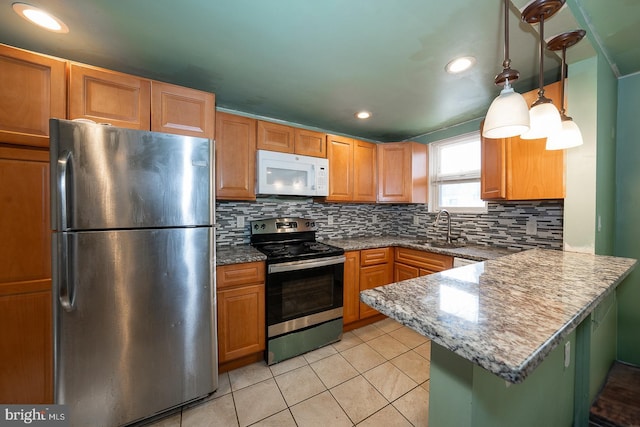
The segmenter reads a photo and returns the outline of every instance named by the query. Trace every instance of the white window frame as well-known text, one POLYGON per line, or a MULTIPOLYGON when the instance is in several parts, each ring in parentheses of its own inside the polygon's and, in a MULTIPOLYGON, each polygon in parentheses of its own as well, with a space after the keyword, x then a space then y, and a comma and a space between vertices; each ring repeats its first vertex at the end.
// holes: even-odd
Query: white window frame
MULTIPOLYGON (((467 142, 474 139, 480 140, 480 131, 473 132, 442 140, 433 142, 429 144, 429 212, 437 212, 442 208, 439 204, 439 185, 446 183, 454 183, 477 182, 480 184, 481 174, 480 169, 472 172, 454 175, 439 175, 440 151, 442 147, 467 142)), ((443 207, 451 212, 464 213, 487 213, 487 202, 485 201, 483 207, 443 207)))

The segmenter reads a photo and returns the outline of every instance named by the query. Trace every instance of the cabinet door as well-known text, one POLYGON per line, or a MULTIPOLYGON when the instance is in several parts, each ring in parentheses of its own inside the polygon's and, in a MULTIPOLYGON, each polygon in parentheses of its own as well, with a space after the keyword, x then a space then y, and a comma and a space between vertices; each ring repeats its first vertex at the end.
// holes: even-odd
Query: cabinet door
POLYGON ((0 198, 2 205, 0 212, 0 286, 4 284, 20 284, 21 292, 27 287, 35 286, 39 288, 41 282, 50 283, 51 273, 51 239, 49 193, 49 154, 46 150, 0 147, 0 198))
POLYGON ((376 202, 377 194, 377 151, 376 144, 355 140, 354 143, 354 160, 353 201, 360 202, 376 202))
POLYGON ((161 132, 214 139, 215 114, 215 98, 214 94, 161 82, 151 81, 151 130, 161 132))
POLYGON ((326 199, 328 201, 353 201, 354 154, 353 145, 353 139, 331 135, 327 135, 327 156, 329 163, 329 194, 326 199))
POLYGON ((0 45, 0 141, 7 143, 43 147, 49 147, 49 118, 66 118, 66 100, 65 61, 6 46, 0 45))
MULTIPOLYGON (((393 263, 387 263, 385 264, 375 265, 367 267, 362 267, 360 270, 360 291, 373 288, 391 283, 393 279, 393 263)), ((361 319, 373 316, 379 313, 378 311, 365 304, 360 301, 360 317, 361 319)))
POLYGON ((217 291, 218 341, 219 364, 265 350, 265 295, 264 284, 249 285, 221 290, 217 291))
POLYGON ((99 122, 105 122, 120 127, 145 130, 150 130, 150 84, 149 80, 126 74, 81 64, 71 63, 69 69, 69 119, 83 118, 99 122))
POLYGON ((358 251, 345 252, 344 275, 344 285, 343 308, 343 321, 345 325, 355 321, 359 320, 359 283, 360 261, 360 252, 358 251))
POLYGON ((517 137, 510 139, 508 143, 507 156, 508 173, 507 178, 507 194, 509 200, 561 199, 565 197, 564 164, 564 150, 546 150, 546 139, 524 140, 517 137))
POLYGON ((416 278, 420 276, 420 269, 415 267, 399 263, 395 263, 394 268, 394 282, 397 282, 409 279, 416 278))
POLYGON ((492 139, 481 137, 481 198, 484 200, 498 200, 506 198, 506 139, 492 139))
POLYGON ((216 199, 241 200, 255 200, 256 129, 256 120, 249 118, 218 112, 216 114, 215 145, 216 159, 216 199))
POLYGON ((49 186, 49 155, 47 150, 0 147, 0 198, 2 205, 0 212, 0 338, 0 403, 48 403, 52 401, 52 377, 51 278, 49 186))
POLYGON ((377 145, 378 167, 378 202, 411 202, 411 148, 409 144, 401 143, 386 143, 377 145))
POLYGON ((258 121, 257 124, 257 149, 281 152, 292 153, 294 152, 294 128, 288 126, 270 122, 258 121))
POLYGON ((395 259, 396 263, 400 263, 405 265, 409 265, 433 272, 443 271, 453 267, 453 257, 446 255, 423 251, 406 248, 395 248, 395 259))
POLYGON ((53 399, 52 372, 52 306, 50 290, 21 294, 5 295, 0 284, 0 354, 0 401, 4 404, 40 404, 51 403, 53 399))
POLYGON ((294 152, 297 154, 309 156, 325 158, 327 157, 326 146, 326 135, 320 132, 316 132, 304 129, 295 128, 294 145, 294 152))

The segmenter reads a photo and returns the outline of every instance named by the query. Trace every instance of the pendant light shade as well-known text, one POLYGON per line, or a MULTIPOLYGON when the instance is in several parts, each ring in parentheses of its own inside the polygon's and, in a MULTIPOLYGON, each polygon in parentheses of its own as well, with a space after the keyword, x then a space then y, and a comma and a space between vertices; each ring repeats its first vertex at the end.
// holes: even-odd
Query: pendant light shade
POLYGON ((552 102, 543 102, 533 106, 529 111, 530 121, 530 130, 520 136, 523 139, 538 139, 547 137, 560 131, 561 127, 561 119, 560 114, 552 102))
POLYGON ((521 136, 522 139, 534 139, 545 138, 561 130, 561 120, 560 113, 551 100, 545 97, 544 82, 544 68, 543 64, 544 54, 544 21, 555 14, 564 4, 566 0, 534 0, 522 12, 522 20, 530 24, 539 23, 539 45, 540 49, 539 60, 539 83, 538 98, 532 105, 530 112, 530 130, 521 136))
POLYGON ((526 101, 522 95, 514 91, 512 87, 507 83, 504 87, 499 96, 494 100, 490 106, 485 119, 483 130, 483 136, 487 138, 506 138, 520 135, 529 130, 529 110, 526 101))
POLYGON ((561 130, 547 138, 546 147, 547 150, 555 150, 571 148, 582 145, 583 141, 581 132, 577 124, 572 119, 567 117, 562 123, 561 130))
POLYGON ((565 149, 575 147, 583 144, 582 135, 578 126, 571 117, 566 116, 564 95, 565 91, 566 50, 567 48, 576 44, 586 35, 585 31, 581 29, 560 34, 554 37, 547 45, 548 49, 556 51, 562 49, 562 72, 561 95, 561 113, 562 123, 561 130, 548 137, 546 145, 546 150, 554 150, 565 149))
POLYGON ((519 77, 519 71, 510 68, 509 49, 509 0, 504 0, 504 29, 505 33, 504 50, 503 71, 497 75, 494 80, 495 84, 504 86, 498 97, 496 97, 490 106, 485 119, 483 127, 482 135, 487 138, 506 138, 520 135, 529 130, 529 118, 528 107, 523 96, 515 91, 510 84, 516 81, 519 77))

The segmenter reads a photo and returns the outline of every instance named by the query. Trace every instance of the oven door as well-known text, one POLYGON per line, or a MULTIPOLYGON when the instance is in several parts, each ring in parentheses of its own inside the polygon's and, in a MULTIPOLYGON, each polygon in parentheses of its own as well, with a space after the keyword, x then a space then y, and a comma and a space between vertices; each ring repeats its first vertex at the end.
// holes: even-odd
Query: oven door
POLYGON ((343 295, 344 255, 310 260, 288 262, 269 265, 267 277, 266 294, 267 332, 268 337, 273 337, 342 317, 343 308, 343 295))

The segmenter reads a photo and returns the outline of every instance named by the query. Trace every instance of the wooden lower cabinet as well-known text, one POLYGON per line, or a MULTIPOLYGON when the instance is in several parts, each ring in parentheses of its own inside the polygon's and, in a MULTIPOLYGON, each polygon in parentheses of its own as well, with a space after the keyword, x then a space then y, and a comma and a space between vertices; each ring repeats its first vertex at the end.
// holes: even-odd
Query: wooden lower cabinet
POLYGON ((446 255, 439 254, 423 251, 407 248, 395 248, 394 281, 396 282, 435 273, 449 269, 453 267, 453 257, 446 255))
POLYGON ((343 319, 346 331, 361 326, 384 317, 379 312, 360 302, 359 291, 391 283, 393 279, 393 248, 386 248, 378 248, 359 251, 350 251, 345 253, 346 261, 345 260, 343 311, 343 319))
POLYGON ((228 362, 241 361, 249 356, 248 363, 261 359, 265 346, 265 269, 263 261, 222 266, 216 269, 217 279, 218 360, 222 371, 241 366, 242 362, 237 366, 228 362))
POLYGON ((360 251, 350 251, 345 253, 344 276, 343 317, 344 324, 348 324, 360 320, 359 284, 360 270, 360 251))
MULTIPOLYGON (((385 285, 393 282, 393 263, 384 263, 384 264, 362 267, 360 271, 360 291, 385 285)), ((360 302, 360 319, 373 316, 380 313, 366 304, 360 302)))
POLYGON ((0 146, 0 264, 0 403, 52 403, 52 361, 51 260, 49 193, 49 150, 8 147, 0 146))
POLYGON ((53 399, 52 370, 52 309, 50 281, 40 283, 40 291, 15 294, 11 292, 5 295, 0 284, 0 401, 4 404, 40 404, 51 403, 53 399))

